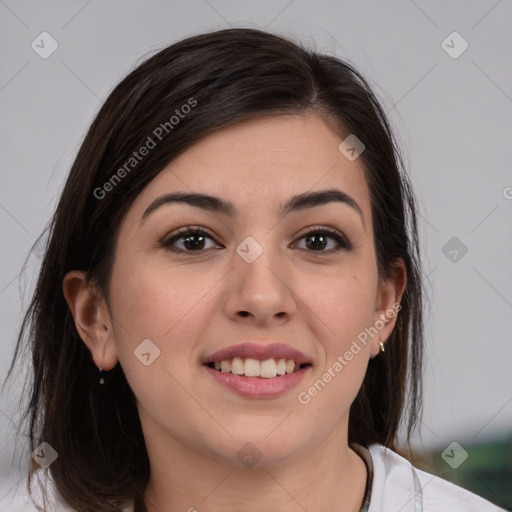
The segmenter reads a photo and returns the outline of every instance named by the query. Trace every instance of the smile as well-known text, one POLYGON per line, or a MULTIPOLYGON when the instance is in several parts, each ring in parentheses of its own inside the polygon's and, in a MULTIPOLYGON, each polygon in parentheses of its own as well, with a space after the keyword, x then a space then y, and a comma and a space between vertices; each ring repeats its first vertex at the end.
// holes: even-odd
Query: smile
POLYGON ((276 373, 283 370, 283 359, 258 361, 251 358, 235 362, 235 372, 243 368, 243 373, 239 374, 233 373, 233 361, 225 360, 219 363, 206 363, 201 366, 218 384, 244 398, 259 399, 265 399, 276 398, 286 393, 299 385, 306 373, 310 371, 312 364, 297 365, 293 360, 284 360, 285 374, 276 373), (246 371, 252 375, 246 375, 246 371), (224 363, 224 370, 221 368, 224 363))
POLYGON ((209 367, 223 373, 230 373, 247 377, 257 377, 267 379, 275 378, 275 377, 293 373, 301 369, 311 365, 309 363, 301 365, 292 359, 278 358, 270 358, 261 361, 253 358, 248 358, 236 357, 232 359, 226 359, 219 361, 207 363, 209 367))

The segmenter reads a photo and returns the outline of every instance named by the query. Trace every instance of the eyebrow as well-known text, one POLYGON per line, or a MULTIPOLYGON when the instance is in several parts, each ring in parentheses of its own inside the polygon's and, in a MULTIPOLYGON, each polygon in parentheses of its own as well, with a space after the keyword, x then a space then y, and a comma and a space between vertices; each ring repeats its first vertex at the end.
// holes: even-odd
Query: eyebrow
MULTIPOLYGON (((144 212, 141 219, 141 223, 156 210, 162 206, 175 203, 182 203, 211 212, 225 215, 231 217, 237 216, 239 212, 233 203, 224 199, 206 194, 200 193, 174 192, 161 195, 153 201, 144 212)), ((346 204, 356 211, 361 218, 364 227, 365 224, 362 211, 357 202, 349 195, 341 190, 333 189, 313 192, 308 192, 296 195, 289 199, 281 208, 278 213, 281 219, 290 213, 335 202, 346 204)))

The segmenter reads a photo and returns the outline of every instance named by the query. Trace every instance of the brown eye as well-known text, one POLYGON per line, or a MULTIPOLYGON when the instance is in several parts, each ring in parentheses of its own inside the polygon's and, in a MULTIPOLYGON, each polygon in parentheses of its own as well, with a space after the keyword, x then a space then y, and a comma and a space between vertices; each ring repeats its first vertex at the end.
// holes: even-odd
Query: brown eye
POLYGON ((326 228, 310 228, 307 233, 300 238, 300 240, 306 240, 306 248, 311 252, 329 253, 336 252, 342 249, 347 250, 347 251, 352 249, 353 245, 338 231, 326 228), (335 241, 337 246, 329 250, 324 250, 329 244, 329 238, 335 241))
POLYGON ((205 231, 199 228, 193 228, 188 227, 184 228, 179 228, 176 232, 172 234, 161 243, 161 246, 173 252, 204 252, 205 246, 207 242, 207 239, 214 241, 212 237, 205 231), (182 241, 183 248, 176 247, 175 245, 177 241, 182 241))

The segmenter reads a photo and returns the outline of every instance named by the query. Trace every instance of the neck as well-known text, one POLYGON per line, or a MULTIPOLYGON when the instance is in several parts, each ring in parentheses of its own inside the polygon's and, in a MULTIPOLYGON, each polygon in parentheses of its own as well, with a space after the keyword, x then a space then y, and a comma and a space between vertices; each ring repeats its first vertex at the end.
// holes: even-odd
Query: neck
POLYGON ((366 467, 363 461, 347 444, 346 429, 333 432, 314 448, 280 462, 275 461, 248 467, 199 452, 178 442, 162 431, 146 436, 151 442, 147 446, 151 467, 151 473, 145 494, 146 512, 200 512, 204 510, 228 512, 259 512, 263 509, 276 510, 283 512, 299 512, 321 510, 336 510, 340 512, 359 512, 363 501, 367 475, 366 467))

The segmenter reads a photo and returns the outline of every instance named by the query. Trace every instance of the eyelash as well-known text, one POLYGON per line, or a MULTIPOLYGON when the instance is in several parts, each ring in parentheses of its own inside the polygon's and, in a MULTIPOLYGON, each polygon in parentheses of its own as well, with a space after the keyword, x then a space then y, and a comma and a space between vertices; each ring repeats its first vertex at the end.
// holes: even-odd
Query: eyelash
MULTIPOLYGON (((338 245, 336 249, 314 251, 312 250, 303 249, 315 256, 321 256, 339 252, 340 250, 351 251, 355 246, 342 234, 336 230, 324 227, 312 227, 298 239, 300 240, 313 234, 327 235, 335 240, 338 245)), ((175 253, 192 253, 196 252, 201 253, 208 249, 199 250, 195 251, 180 249, 173 247, 173 244, 187 235, 201 235, 206 237, 217 243, 211 235, 200 227, 195 227, 187 226, 178 229, 160 242, 161 247, 175 253)))

